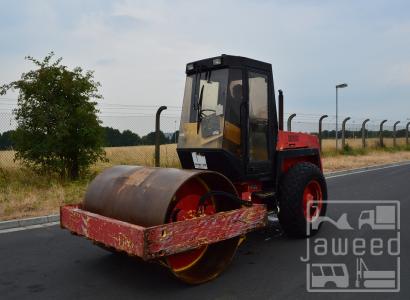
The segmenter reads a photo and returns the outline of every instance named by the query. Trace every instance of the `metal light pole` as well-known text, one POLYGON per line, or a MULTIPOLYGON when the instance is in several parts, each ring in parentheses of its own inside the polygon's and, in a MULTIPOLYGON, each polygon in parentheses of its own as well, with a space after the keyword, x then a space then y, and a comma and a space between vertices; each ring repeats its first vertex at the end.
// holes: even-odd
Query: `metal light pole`
POLYGON ((346 88, 348 85, 345 83, 341 84, 336 85, 336 132, 335 136, 336 142, 336 152, 338 149, 338 89, 341 88, 346 88))

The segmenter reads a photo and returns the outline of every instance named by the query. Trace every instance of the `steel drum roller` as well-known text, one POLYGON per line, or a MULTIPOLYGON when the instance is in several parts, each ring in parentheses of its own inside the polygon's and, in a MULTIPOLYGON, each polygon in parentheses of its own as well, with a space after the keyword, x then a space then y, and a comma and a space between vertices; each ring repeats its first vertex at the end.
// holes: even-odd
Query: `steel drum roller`
MULTIPOLYGON (((240 204, 223 195, 208 197, 206 201, 200 204, 200 197, 210 191, 220 191, 237 196, 236 190, 232 183, 227 178, 220 174, 212 171, 174 169, 170 168, 155 168, 136 166, 116 166, 106 170, 95 178, 88 187, 83 204, 85 210, 105 216, 145 227, 160 225, 165 223, 186 220, 197 216, 198 210, 205 214, 213 214, 219 211, 225 211, 239 208, 240 204)), ((165 262, 174 274, 189 283, 197 284, 211 279, 218 275, 231 260, 237 248, 239 237, 238 237, 166 257, 165 262)))

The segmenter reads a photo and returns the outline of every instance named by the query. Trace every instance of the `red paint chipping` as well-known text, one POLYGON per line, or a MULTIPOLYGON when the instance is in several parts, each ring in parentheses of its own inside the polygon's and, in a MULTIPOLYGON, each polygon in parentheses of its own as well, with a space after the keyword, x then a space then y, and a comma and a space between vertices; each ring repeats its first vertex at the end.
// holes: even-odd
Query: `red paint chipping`
POLYGON ((146 260, 166 256, 196 248, 204 245, 214 243, 234 237, 265 226, 267 217, 267 210, 265 206, 256 204, 251 207, 234 210, 182 221, 147 228, 109 218, 83 210, 77 206, 72 205, 61 207, 60 212, 60 225, 72 232, 120 251, 124 251, 130 255, 138 256, 146 260))
POLYGON ((134 255, 142 257, 144 254, 144 228, 140 226, 135 225, 120 221, 82 210, 77 206, 68 205, 60 208, 60 222, 62 227, 67 229, 74 233, 85 237, 94 241, 102 243, 107 246, 113 247, 120 251, 124 251, 131 255, 134 255))

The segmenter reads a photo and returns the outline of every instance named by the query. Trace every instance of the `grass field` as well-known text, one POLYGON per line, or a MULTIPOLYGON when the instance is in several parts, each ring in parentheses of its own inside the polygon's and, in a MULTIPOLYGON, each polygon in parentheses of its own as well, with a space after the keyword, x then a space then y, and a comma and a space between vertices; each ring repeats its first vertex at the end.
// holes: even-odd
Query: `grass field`
MULTIPOLYGON (((334 139, 324 139, 322 143, 323 150, 324 152, 329 151, 334 151, 336 147, 336 143, 334 139)), ((355 139, 346 139, 346 144, 347 144, 354 149, 361 149, 362 147, 362 142, 361 138, 357 138, 355 139)), ((378 147, 379 143, 379 138, 368 138, 370 139, 366 139, 366 143, 367 147, 371 149, 374 148, 378 147)), ((393 138, 384 138, 383 142, 386 147, 393 147, 393 138)), ((398 138, 397 137, 396 142, 398 146, 403 146, 407 143, 405 138, 398 138)), ((339 147, 341 147, 341 139, 339 139, 339 147)))
MULTIPOLYGON (((137 146, 135 147, 115 147, 106 149, 108 162, 98 163, 91 168, 91 173, 81 180, 73 182, 63 181, 55 177, 41 176, 23 168, 19 163, 13 161, 14 155, 13 151, 0 151, 0 220, 35 216, 58 212, 59 205, 80 202, 90 180, 103 170, 111 166, 121 164, 153 166, 154 162, 154 146, 137 146)), ((358 150, 361 146, 361 140, 348 140, 349 145, 354 149, 349 155, 341 155, 336 153, 333 146, 334 141, 324 140, 323 146, 324 150, 323 161, 324 171, 327 172, 373 165, 377 164, 410 160, 410 151, 402 151, 398 149, 379 149, 375 148, 364 151, 358 150)), ((176 151, 176 144, 161 146, 161 167, 180 167, 176 151)), ((386 146, 392 144, 391 139, 385 139, 386 146)), ((401 146, 405 143, 404 139, 397 140, 401 146)), ((369 146, 378 141, 369 140, 369 146)))
MULTIPOLYGON (((135 165, 154 166, 154 146, 131 146, 129 147, 110 147, 105 149, 108 162, 99 162, 90 168, 92 172, 98 172, 110 166, 122 164, 129 165, 135 165)), ((176 144, 170 144, 160 146, 161 167, 178 167, 180 166, 176 151, 176 144)), ((14 161, 14 151, 0 151, 0 168, 8 170, 21 171, 22 166, 17 162, 14 161)))

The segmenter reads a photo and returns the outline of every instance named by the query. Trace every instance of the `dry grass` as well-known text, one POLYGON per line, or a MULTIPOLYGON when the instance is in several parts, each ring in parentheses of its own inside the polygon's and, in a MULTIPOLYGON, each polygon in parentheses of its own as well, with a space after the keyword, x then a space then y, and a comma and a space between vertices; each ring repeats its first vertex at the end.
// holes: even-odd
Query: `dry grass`
POLYGON ((87 183, 86 181, 78 182, 62 182, 54 178, 42 177, 27 170, 8 169, 0 168, 0 220, 27 217, 55 213, 58 211, 58 207, 64 204, 75 203, 80 201, 85 191, 87 183))
MULTIPOLYGON (((99 162, 91 168, 91 173, 84 179, 80 181, 70 182, 60 180, 54 177, 40 176, 22 167, 18 162, 14 162, 14 151, 0 151, 0 220, 4 220, 56 213, 61 205, 80 202, 83 196, 89 182, 95 175, 112 166, 121 164, 132 165, 139 165, 154 166, 154 146, 137 146, 135 147, 118 147, 106 148, 106 155, 109 162, 99 162)), ((176 144, 167 145, 161 146, 161 167, 180 167, 179 161, 176 152, 176 144)))
MULTIPOLYGON (((50 177, 40 176, 24 168, 13 160, 14 155, 12 151, 0 151, 0 220, 28 217, 56 213, 61 205, 80 202, 89 182, 94 176, 110 166, 121 164, 146 165, 150 166, 154 165, 154 146, 138 146, 136 147, 127 147, 107 148, 106 151, 109 162, 99 163, 92 167, 91 174, 81 181, 69 182, 50 177)), ((326 149, 332 149, 331 141, 323 141, 330 144, 324 146, 325 154, 323 162, 325 172, 335 171, 385 163, 410 160, 410 151, 404 151, 390 152, 382 150, 374 150, 364 155, 336 155, 330 150, 326 154, 326 149)), ((176 145, 161 146, 161 167, 180 167, 176 151, 176 145)), ((349 141, 350 146, 355 147, 355 141, 349 141)), ((360 147, 360 140, 356 141, 360 147)), ((386 144, 390 142, 386 138, 386 144)))
POLYGON ((323 162, 324 172, 328 172, 351 169, 369 166, 387 163, 397 162, 410 160, 410 152, 408 151, 389 152, 379 151, 374 151, 368 153, 364 155, 341 155, 324 157, 322 160, 323 162))
MULTIPOLYGON (((325 152, 335 150, 336 146, 335 140, 333 139, 324 139, 323 141, 322 148, 325 152)), ((360 137, 359 138, 351 139, 346 139, 346 144, 347 144, 354 149, 358 149, 362 148, 362 141, 360 137)), ((368 138, 370 139, 366 139, 366 144, 369 149, 378 147, 379 143, 379 138, 368 138)), ((393 138, 384 138, 383 142, 386 147, 393 147, 393 138)), ((398 146, 403 146, 407 143, 405 138, 398 138, 397 137, 396 142, 398 146)), ((341 139, 339 139, 339 147, 341 147, 341 139)))
MULTIPOLYGON (((109 161, 105 163, 99 163, 93 167, 94 170, 99 171, 108 167, 115 165, 135 165, 154 166, 154 146, 132 146, 130 147, 111 147, 105 149, 107 157, 109 161)), ((178 159, 176 151, 176 144, 171 144, 167 145, 160 146, 160 163, 161 167, 180 167, 179 159, 178 159)))

